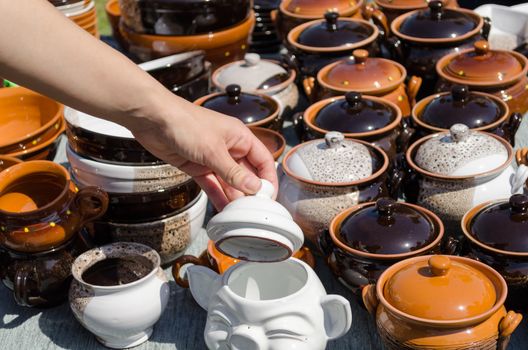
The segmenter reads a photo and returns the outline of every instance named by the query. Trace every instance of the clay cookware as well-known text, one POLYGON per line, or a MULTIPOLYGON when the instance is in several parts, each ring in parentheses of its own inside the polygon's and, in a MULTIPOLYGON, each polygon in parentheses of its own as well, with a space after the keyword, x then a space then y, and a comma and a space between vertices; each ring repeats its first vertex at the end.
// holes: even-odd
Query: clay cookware
POLYGON ((499 98, 489 94, 472 91, 466 85, 453 85, 450 92, 437 93, 420 100, 412 110, 412 121, 417 130, 413 137, 421 137, 429 134, 448 130, 454 124, 461 123, 466 125, 471 129, 475 130, 492 132, 502 137, 514 145, 514 137, 522 120, 522 115, 518 113, 509 114, 508 105, 499 98))
POLYGON ((273 98, 263 94, 251 93, 242 92, 240 85, 233 84, 226 87, 225 92, 219 93, 214 93, 200 98, 193 103, 201 106, 239 119, 247 125, 251 127, 255 126, 268 128, 280 131, 282 127, 283 120, 280 111, 279 103, 273 98))
POLYGON ((521 194, 516 194, 509 198, 483 203, 474 207, 463 216, 461 227, 469 245, 468 256, 484 263, 498 271, 505 278, 509 290, 507 304, 519 308, 525 308, 528 304, 525 297, 528 290, 527 278, 528 274, 528 246, 524 239, 528 225, 528 196, 521 194))
POLYGON ((491 50, 486 41, 477 41, 472 48, 449 55, 439 60, 436 69, 441 79, 436 89, 440 91, 448 90, 452 84, 466 84, 472 90, 490 93, 500 98, 508 104, 511 112, 517 112, 523 114, 528 111, 528 80, 527 76, 528 68, 528 58, 515 51, 491 50))
POLYGON ((298 116, 295 121, 300 139, 312 139, 322 137, 328 132, 333 131, 341 132, 346 137, 368 141, 384 150, 393 159, 397 152, 406 150, 411 135, 411 131, 402 120, 400 109, 393 103, 377 97, 369 96, 354 92, 349 92, 345 96, 328 98, 311 105, 302 115, 302 122, 298 116))
POLYGON ((382 198, 374 202, 360 204, 347 209, 338 214, 332 221, 329 228, 331 241, 329 246, 331 253, 328 259, 329 264, 333 272, 340 281, 355 293, 359 293, 362 287, 371 283, 375 283, 383 271, 395 263, 410 257, 440 252, 440 246, 444 233, 444 228, 440 219, 432 212, 418 206, 406 203, 400 203, 388 198, 382 198))
MULTIPOLYGON (((377 6, 385 15, 390 23, 397 17, 405 13, 415 10, 427 8, 429 1, 430 0, 374 0, 374 2, 377 6)), ((458 8, 459 6, 456 0, 442 0, 442 2, 446 8, 458 8)))
POLYGON ((108 205, 108 199, 107 194, 95 187, 91 187, 78 191, 70 179, 68 172, 61 166, 55 163, 47 161, 29 161, 12 166, 0 173, 0 243, 4 248, 21 252, 40 252, 50 250, 63 244, 72 238, 82 228, 84 224, 103 215, 108 205))
POLYGON ((22 162, 23 161, 17 158, 6 156, 0 156, 0 172, 14 165, 22 162))
POLYGON ((372 284, 363 289, 363 300, 370 313, 375 315, 378 331, 384 344, 390 349, 494 349, 501 350, 506 349, 511 335, 522 320, 522 316, 512 311, 507 312, 504 306, 507 294, 507 286, 500 274, 485 264, 463 257, 440 255, 414 257, 400 262, 386 270, 380 277, 376 285, 372 284))
POLYGON ((342 95, 352 91, 383 98, 397 105, 401 110, 404 117, 409 116, 421 83, 421 78, 414 76, 410 78, 407 87, 405 81, 407 74, 405 68, 396 62, 380 58, 368 58, 368 51, 361 49, 353 50, 352 56, 343 60, 327 65, 317 73, 317 80, 312 77, 306 77, 303 82, 305 93, 313 102, 329 97, 342 95))
POLYGON ((275 161, 277 161, 283 153, 286 145, 286 141, 283 136, 279 133, 273 130, 268 129, 259 127, 250 127, 250 129, 253 133, 266 147, 272 155, 275 161))
POLYGON ((406 67, 408 74, 420 76, 424 79, 422 93, 426 96, 432 94, 437 78, 435 66, 440 58, 452 52, 458 52, 462 49, 471 47, 475 41, 487 36, 489 29, 489 25, 484 26, 484 19, 471 10, 445 8, 441 1, 430 1, 428 9, 416 10, 397 17, 391 24, 391 30, 397 39, 391 40, 394 57, 406 67))
POLYGON ((372 56, 376 56, 379 52, 379 46, 377 42, 379 35, 379 30, 371 23, 361 19, 339 18, 337 13, 333 12, 329 12, 325 14, 325 19, 317 20, 305 23, 296 27, 289 32, 287 39, 287 47, 289 51, 289 58, 290 62, 302 76, 310 76, 315 77, 318 71, 326 65, 351 55, 354 50, 360 48, 369 51, 372 56))

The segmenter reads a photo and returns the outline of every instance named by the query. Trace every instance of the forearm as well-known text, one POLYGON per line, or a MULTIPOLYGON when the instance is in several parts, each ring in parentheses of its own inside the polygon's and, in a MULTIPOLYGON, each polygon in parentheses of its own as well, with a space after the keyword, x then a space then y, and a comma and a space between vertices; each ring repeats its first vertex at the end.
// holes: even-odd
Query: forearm
POLYGON ((0 75, 19 84, 40 92, 67 105, 110 120, 132 127, 145 118, 166 118, 164 100, 171 101, 172 108, 176 103, 184 115, 189 107, 183 99, 175 99, 169 91, 124 56, 91 36, 65 17, 45 0, 0 0, 0 13, 2 17, 0 24, 0 75))

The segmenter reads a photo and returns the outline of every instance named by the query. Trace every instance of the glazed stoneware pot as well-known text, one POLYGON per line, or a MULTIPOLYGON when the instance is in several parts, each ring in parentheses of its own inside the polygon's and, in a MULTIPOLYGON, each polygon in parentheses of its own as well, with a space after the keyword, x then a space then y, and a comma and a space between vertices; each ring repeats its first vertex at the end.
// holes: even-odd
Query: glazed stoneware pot
POLYGON ((76 257, 88 248, 85 242, 77 237, 73 237, 71 240, 51 250, 37 253, 24 253, 0 248, 0 263, 2 267, 0 277, 5 286, 12 291, 16 302, 19 306, 38 307, 50 307, 61 303, 67 299, 67 294, 71 281, 71 266, 76 257))
POLYGON ((250 129, 253 133, 266 147, 272 155, 276 162, 282 155, 285 149, 286 145, 286 141, 284 137, 278 132, 273 130, 260 127, 250 127, 250 129))
POLYGON ((317 20, 305 23, 296 27, 289 32, 287 39, 287 47, 289 51, 289 63, 300 73, 301 77, 309 76, 316 77, 319 70, 331 63, 350 56, 355 49, 366 49, 372 56, 376 56, 379 52, 379 47, 378 43, 379 31, 377 27, 369 22, 360 19, 338 18, 336 12, 330 12, 325 15, 325 19, 317 20))
MULTIPOLYGON (((430 0, 374 0, 374 2, 377 6, 385 15, 389 23, 390 23, 397 17, 408 12, 415 10, 427 8, 429 1, 430 0)), ((443 5, 447 8, 458 8, 459 6, 456 0, 442 0, 443 5)))
POLYGON ((22 162, 23 161, 17 158, 6 156, 0 156, 0 172, 12 166, 22 162))
POLYGON ((359 203, 370 202, 389 193, 386 184, 389 161, 387 155, 379 148, 364 141, 347 139, 340 133, 333 132, 325 135, 325 139, 318 139, 304 143, 295 147, 286 154, 282 162, 282 169, 279 175, 279 192, 278 201, 286 207, 302 230, 306 238, 320 250, 323 250, 322 241, 325 232, 334 216, 343 210, 359 203))
POLYGON ((500 274, 485 264, 463 257, 441 255, 410 258, 400 262, 387 269, 380 277, 376 285, 372 284, 363 289, 364 303, 371 314, 375 315, 377 328, 386 349, 452 349, 457 350, 470 349, 489 349, 506 350, 511 335, 522 320, 522 316, 512 311, 507 312, 504 303, 508 292, 506 284, 500 274))
POLYGON ((104 346, 119 349, 133 347, 145 342, 151 335, 155 324, 165 309, 170 295, 170 288, 164 272, 160 266, 160 257, 155 251, 145 245, 134 243, 114 243, 90 250, 82 254, 75 260, 71 269, 74 280, 71 285, 69 293, 70 306, 77 320, 88 330, 93 333, 104 346))
POLYGON ((48 161, 30 161, 15 165, 1 172, 0 177, 0 244, 7 249, 28 253, 47 251, 60 246, 71 239, 86 223, 96 219, 104 214, 108 205, 108 198, 105 192, 96 187, 89 187, 79 191, 72 182, 66 169, 55 163, 48 161))
POLYGON ((391 24, 391 31, 395 36, 391 42, 394 57, 406 68, 409 74, 420 76, 423 80, 422 95, 427 96, 433 93, 437 78, 435 67, 438 60, 444 56, 453 52, 458 52, 462 49, 471 47, 475 41, 480 40, 489 33, 489 24, 484 25, 484 19, 474 12, 466 9, 448 9, 439 1, 429 1, 429 9, 416 10, 397 17, 391 24))
POLYGON ((383 198, 373 202, 360 204, 347 209, 338 214, 332 221, 329 227, 331 241, 329 247, 331 252, 328 261, 333 273, 344 285, 357 294, 361 293, 361 288, 369 284, 375 284, 382 273, 393 264, 408 258, 440 252, 444 229, 442 222, 435 214, 424 208, 406 203, 400 203, 388 198, 383 198))
POLYGON ((400 109, 393 103, 380 98, 364 95, 354 92, 349 92, 345 96, 328 98, 311 105, 302 115, 298 115, 294 121, 300 139, 307 140, 323 137, 327 132, 334 131, 342 133, 345 137, 357 139, 369 142, 386 152, 389 158, 393 159, 397 153, 406 150, 412 131, 402 119, 400 109))
POLYGON ((439 60, 436 69, 440 79, 437 86, 438 91, 446 91, 454 84, 466 84, 472 90, 490 93, 500 98, 508 104, 511 112, 517 112, 523 114, 528 111, 528 80, 527 76, 528 68, 528 58, 515 51, 491 50, 486 41, 477 41, 473 48, 449 55, 439 60))
POLYGON ((195 0, 191 1, 181 0, 119 0, 124 23, 131 29, 138 33, 145 33, 159 35, 192 35, 209 33, 233 26, 245 20, 250 13, 252 1, 248 0, 217 0, 213 1, 203 0, 195 0))
POLYGON ((284 110, 281 113, 286 117, 290 115, 292 111, 296 109, 299 99, 299 93, 295 81, 297 75, 294 69, 284 67, 276 61, 262 59, 257 53, 248 53, 244 58, 244 60, 238 61, 222 66, 214 72, 211 79, 214 87, 223 92, 227 86, 233 84, 239 85, 243 91, 253 93, 259 93, 271 96, 280 101, 281 105, 284 110))
POLYGON ((465 213, 476 205, 491 200, 508 197, 515 193, 522 193, 524 184, 528 175, 528 168, 522 164, 515 170, 512 163, 513 157, 513 151, 511 145, 499 136, 480 131, 469 130, 467 126, 462 124, 454 124, 449 131, 426 136, 411 145, 406 154, 406 161, 410 172, 404 188, 405 195, 408 201, 416 203, 432 211, 440 217, 445 224, 447 233, 454 235, 460 233, 460 221, 465 213))
POLYGON ((233 84, 226 87, 225 92, 219 93, 214 93, 195 100, 195 104, 236 118, 240 120, 250 127, 254 126, 268 128, 278 131, 282 131, 283 118, 281 111, 282 107, 276 99, 267 95, 258 93, 244 93, 239 85, 233 84))
POLYGON ((499 98, 489 94, 472 91, 466 85, 453 85, 450 92, 437 93, 420 100, 412 110, 412 121, 416 131, 412 138, 419 138, 431 133, 446 131, 454 124, 461 123, 467 125, 470 129, 495 133, 514 145, 516 133, 522 121, 522 115, 516 112, 510 115, 508 105, 499 98))
POLYGON ((35 140, 35 144, 26 145, 21 149, 15 150, 11 152, 4 153, 4 155, 18 158, 25 161, 34 160, 53 160, 56 154, 58 146, 60 142, 60 137, 63 133, 65 129, 65 124, 61 117, 59 123, 53 126, 53 135, 45 140, 39 139, 35 140))
POLYGON ((506 281, 508 288, 508 298, 506 303, 511 306, 525 310, 528 305, 525 296, 528 290, 527 278, 528 274, 528 247, 523 239, 528 222, 528 196, 520 194, 516 194, 509 198, 483 203, 473 208, 464 215, 461 226, 468 245, 468 257, 482 262, 498 271, 506 281))
POLYGON ((400 109, 404 117, 408 117, 415 103, 415 99, 421 85, 421 78, 414 76, 410 77, 409 82, 405 84, 407 76, 405 68, 396 62, 381 58, 370 58, 367 50, 358 49, 353 51, 352 56, 324 67, 317 73, 317 79, 306 77, 303 84, 306 95, 314 102, 326 98, 343 95, 349 92, 358 92, 364 94, 383 98, 397 105, 400 109))

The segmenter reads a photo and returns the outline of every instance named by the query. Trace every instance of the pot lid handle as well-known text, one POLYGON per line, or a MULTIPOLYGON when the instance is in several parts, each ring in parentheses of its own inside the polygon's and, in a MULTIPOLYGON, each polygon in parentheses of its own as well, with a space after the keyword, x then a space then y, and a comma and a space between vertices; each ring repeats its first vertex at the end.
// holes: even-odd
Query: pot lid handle
POLYGON ((463 124, 454 124, 450 129, 450 134, 452 139, 456 142, 460 142, 465 140, 469 137, 470 131, 469 127, 463 124))
POLYGON ((361 111, 362 107, 362 94, 358 92, 349 92, 345 94, 345 99, 349 109, 355 112, 361 111))
POLYGON ((275 190, 273 185, 270 181, 263 179, 261 179, 261 187, 259 191, 255 194, 255 196, 265 198, 272 199, 275 190))
POLYGON ((332 149, 337 148, 341 146, 344 140, 344 136, 342 133, 333 131, 325 134, 325 141, 327 146, 332 149))
POLYGON ((434 0, 436 1, 430 1, 428 6, 429 6, 431 18, 434 19, 439 20, 442 18, 443 10, 443 5, 442 1, 434 0))
POLYGON ((436 255, 429 258, 428 262, 431 272, 434 276, 445 276, 448 272, 451 266, 451 262, 448 256, 436 255))
POLYGON ((328 31, 333 32, 337 31, 337 23, 339 15, 339 13, 334 11, 329 11, 325 13, 326 26, 328 31))
POLYGON ((369 53, 367 50, 361 49, 355 49, 352 54, 354 58, 355 63, 360 64, 364 64, 366 61, 369 55, 369 53))
POLYGON ((255 66, 259 64, 260 60, 261 59, 259 54, 255 53, 247 53, 244 57, 245 64, 248 66, 255 66))
POLYGON ((226 95, 227 93, 229 103, 235 104, 239 102, 240 100, 241 89, 240 85, 235 84, 231 84, 226 87, 226 95))
POLYGON ((512 214, 527 214, 528 212, 528 196, 523 194, 516 194, 512 196, 511 196, 509 200, 509 203, 511 207, 512 214))
POLYGON ((454 101, 460 102, 464 102, 467 98, 469 95, 469 90, 468 86, 464 85, 454 85, 451 90, 451 93, 453 97, 454 101))
POLYGON ((485 40, 479 40, 474 43, 474 49, 476 54, 480 56, 484 55, 488 53, 490 48, 488 42, 485 40))
POLYGON ((394 211, 396 205, 396 201, 390 198, 381 198, 376 201, 376 208, 380 216, 387 217, 391 217, 394 211))

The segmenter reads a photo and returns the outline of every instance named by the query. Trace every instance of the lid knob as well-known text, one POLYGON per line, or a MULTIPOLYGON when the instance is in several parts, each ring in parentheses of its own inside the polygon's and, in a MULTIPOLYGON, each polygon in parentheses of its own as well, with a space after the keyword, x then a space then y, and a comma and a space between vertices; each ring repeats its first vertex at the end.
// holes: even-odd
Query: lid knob
POLYGON ((474 43, 474 49, 477 55, 484 55, 488 53, 489 51, 489 45, 487 41, 485 40, 479 40, 474 43))
POLYGON ((450 134, 452 139, 456 142, 464 141, 469 135, 470 131, 469 132, 469 127, 463 124, 454 124, 450 129, 450 134))
POLYGON ((230 103, 238 103, 240 99, 241 89, 241 87, 239 85, 235 84, 231 84, 226 87, 226 93, 229 98, 230 99, 228 99, 230 103))
POLYGON ((468 86, 464 85, 454 85, 451 90, 451 94, 452 94, 454 100, 457 101, 462 102, 468 98, 469 92, 468 86))
POLYGON ((324 17, 325 17, 327 29, 329 31, 337 31, 337 20, 338 22, 339 13, 334 11, 328 11, 330 12, 326 12, 324 17))
POLYGON ((509 201, 511 208, 513 214, 524 214, 528 213, 528 196, 523 194, 516 194, 512 196, 511 196, 509 200, 509 201))
POLYGON ((451 262, 448 256, 436 255, 429 258, 428 262, 431 272, 434 276, 445 276, 448 272, 451 266, 451 262))
POLYGON ((354 58, 354 61, 359 64, 365 63, 369 55, 369 53, 367 50, 361 49, 355 49, 352 54, 354 58))
POLYGON ((325 139, 326 145, 330 148, 335 148, 340 147, 342 143, 344 140, 344 136, 342 133, 333 131, 325 134, 325 139))
POLYGON ((247 53, 244 57, 245 64, 248 66, 257 66, 260 61, 260 55, 255 53, 247 53))
POLYGON ((434 0, 436 1, 430 1, 428 5, 430 10, 431 18, 439 20, 441 19, 443 12, 443 5, 442 1, 434 0))
POLYGON ((376 201, 376 208, 378 212, 381 216, 388 217, 389 217, 393 214, 395 206, 396 206, 396 201, 390 198, 381 198, 376 201))
POLYGON ((349 92, 345 94, 345 99, 349 109, 354 110, 352 111, 357 111, 361 110, 362 106, 362 94, 358 92, 349 92))

